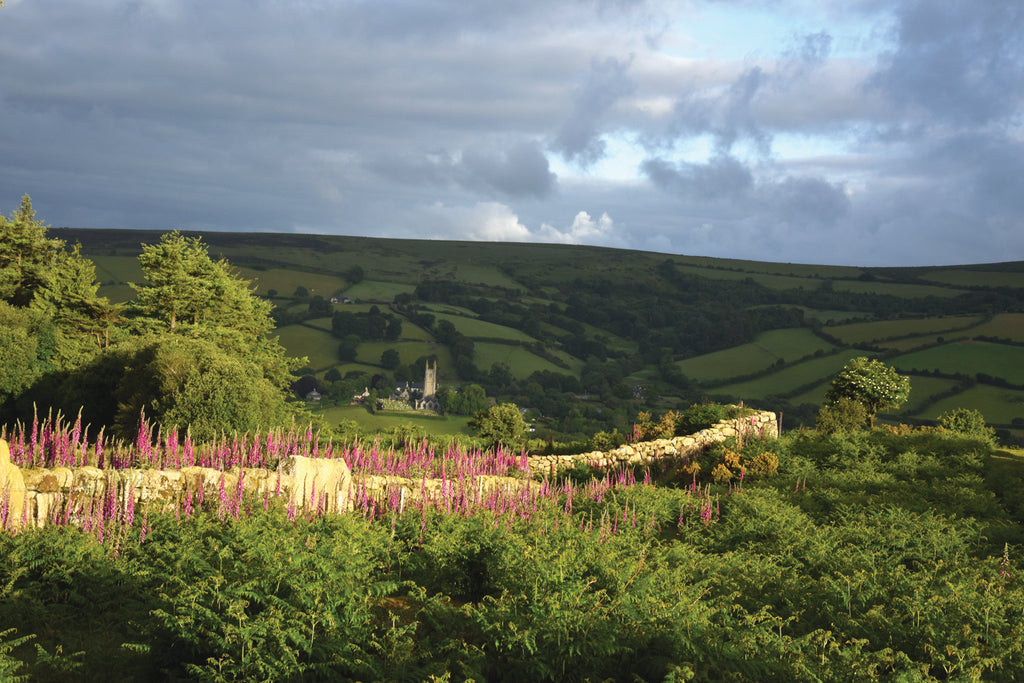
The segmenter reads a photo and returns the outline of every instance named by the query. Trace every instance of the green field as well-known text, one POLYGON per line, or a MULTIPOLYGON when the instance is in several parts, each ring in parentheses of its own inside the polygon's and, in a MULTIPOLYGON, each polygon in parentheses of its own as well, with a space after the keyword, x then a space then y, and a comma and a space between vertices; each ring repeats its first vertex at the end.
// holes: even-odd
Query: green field
POLYGON ((971 330, 972 336, 987 336, 1024 342, 1024 313, 1005 313, 994 316, 991 321, 979 325, 971 330))
POLYGON ((310 366, 318 371, 323 370, 338 364, 337 351, 339 342, 327 332, 302 325, 291 325, 279 328, 275 331, 281 343, 290 355, 299 357, 304 356, 308 357, 310 366))
POLYGON ((700 382, 719 380, 756 373, 768 369, 779 360, 792 362, 813 354, 817 351, 829 351, 834 347, 818 337, 809 328, 792 328, 764 332, 754 342, 685 360, 677 363, 684 375, 700 382))
POLYGON ((460 334, 475 339, 507 339, 512 341, 535 342, 534 338, 516 329, 477 319, 444 313, 435 313, 436 321, 447 320, 452 323, 460 334))
POLYGON ((347 286, 347 281, 339 277, 295 270, 277 269, 258 270, 246 268, 238 268, 239 273, 246 279, 251 280, 256 287, 257 293, 264 296, 272 289, 282 296, 290 296, 301 286, 306 288, 310 295, 319 295, 328 300, 347 286))
POLYGON ((427 434, 440 436, 449 435, 467 435, 473 432, 467 428, 469 417, 461 416, 435 416, 412 413, 394 414, 370 414, 364 406, 337 406, 314 412, 323 417, 329 425, 334 426, 343 421, 355 421, 364 430, 369 432, 386 431, 411 424, 423 428, 427 434))
POLYGON ((978 324, 985 318, 981 316, 957 316, 949 317, 892 320, 849 324, 826 327, 824 331, 828 334, 839 339, 847 344, 855 344, 915 335, 925 335, 969 328, 978 324))
POLYGON ((973 334, 973 327, 971 330, 953 331, 942 334, 934 334, 911 337, 901 339, 873 342, 877 346, 886 349, 899 352, 907 352, 924 347, 932 346, 945 343, 969 339, 973 334))
POLYGON ((953 269, 933 272, 920 276, 925 280, 957 286, 979 286, 1024 288, 1024 272, 994 272, 963 269, 953 269))
POLYGON ((144 277, 137 257, 121 256, 96 256, 91 258, 95 266, 97 281, 105 284, 116 283, 141 282, 144 277))
POLYGON ((909 415, 914 415, 934 396, 953 389, 958 383, 954 380, 916 375, 910 377, 910 392, 908 400, 899 410, 900 414, 909 415))
POLYGON ((415 291, 415 285, 392 282, 388 282, 368 280, 364 280, 351 286, 344 290, 344 295, 356 301, 367 301, 385 303, 391 303, 398 294, 411 293, 415 291))
MULTIPOLYGON (((488 371, 494 363, 504 363, 508 365, 513 376, 519 379, 525 379, 537 371, 549 371, 568 374, 578 374, 579 368, 574 371, 562 368, 534 354, 523 347, 515 345, 487 342, 475 342, 474 362, 481 370, 488 371)), ((577 360, 576 365, 582 365, 577 360)))
MULTIPOLYGON (((389 349, 397 350, 403 364, 410 364, 422 357, 434 355, 438 357, 438 371, 440 376, 445 377, 447 372, 452 372, 453 364, 448 347, 435 342, 419 341, 376 341, 374 342, 364 342, 359 345, 357 352, 357 361, 368 364, 375 364, 379 365, 382 353, 389 349)), ((376 371, 381 372, 380 367, 376 371)))
POLYGON ((951 397, 938 402, 916 417, 935 419, 944 412, 959 407, 979 410, 985 417, 988 422, 1008 425, 1016 418, 1024 418, 1024 391, 1013 390, 979 384, 951 397))
POLYGON ((816 381, 827 381, 851 359, 859 356, 872 355, 858 350, 846 350, 833 355, 813 359, 787 367, 779 371, 757 379, 716 388, 713 393, 717 395, 729 395, 737 400, 748 399, 763 399, 769 396, 785 394, 816 381))
POLYGON ((941 372, 973 376, 978 373, 982 373, 1002 378, 1014 384, 1024 384, 1024 347, 982 342, 956 342, 899 356, 891 360, 891 364, 897 368, 908 371, 913 369, 926 370, 936 370, 941 372))

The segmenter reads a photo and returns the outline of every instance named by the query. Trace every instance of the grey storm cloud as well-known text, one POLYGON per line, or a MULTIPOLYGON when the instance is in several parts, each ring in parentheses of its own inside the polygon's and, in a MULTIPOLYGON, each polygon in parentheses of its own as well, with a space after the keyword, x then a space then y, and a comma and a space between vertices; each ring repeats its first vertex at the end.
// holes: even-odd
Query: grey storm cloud
POLYGON ((871 85, 880 89, 895 103, 927 111, 930 121, 921 121, 925 125, 941 124, 976 125, 1018 114, 1024 101, 1024 7, 1021 3, 984 0, 977 2, 961 2, 957 0, 912 0, 902 4, 898 12, 895 48, 881 57, 879 70, 871 80, 871 85))
POLYGON ((27 191, 44 221, 60 226, 297 231, 376 235, 572 241, 746 258, 894 265, 1024 258, 1024 194, 1018 190, 1024 160, 1024 4, 1009 1, 911 0, 842 2, 686 0, 459 1, 455 0, 304 1, 6 0, 0 17, 0 211, 10 212, 27 191), (701 32, 704 16, 728 22, 732 11, 766 13, 776 21, 701 32), (735 34, 763 44, 724 46, 735 34))
POLYGON ((714 136, 718 153, 727 153, 740 137, 745 137, 754 141, 761 152, 766 154, 769 150, 771 137, 760 125, 752 104, 754 98, 765 83, 767 76, 760 67, 755 66, 747 69, 721 93, 692 92, 680 96, 674 106, 673 117, 667 134, 673 138, 698 136, 706 133, 714 136))
POLYGON ((754 178, 750 170, 734 158, 724 155, 718 155, 705 164, 686 163, 672 164, 661 159, 648 159, 642 165, 643 171, 657 186, 691 200, 704 202, 725 199, 732 201, 740 199, 753 187, 754 178))
POLYGON ((550 170, 548 161, 539 144, 534 142, 521 142, 505 150, 484 149, 476 147, 470 148, 463 152, 459 166, 460 181, 468 187, 483 185, 502 194, 514 197, 545 197, 553 191, 556 183, 556 176, 550 170))
POLYGON ((635 84, 627 73, 629 63, 613 58, 592 63, 585 83, 576 90, 571 113, 558 132, 551 146, 567 159, 586 167, 601 159, 605 154, 606 145, 600 136, 601 131, 600 124, 608 111, 622 98, 635 91, 635 84))

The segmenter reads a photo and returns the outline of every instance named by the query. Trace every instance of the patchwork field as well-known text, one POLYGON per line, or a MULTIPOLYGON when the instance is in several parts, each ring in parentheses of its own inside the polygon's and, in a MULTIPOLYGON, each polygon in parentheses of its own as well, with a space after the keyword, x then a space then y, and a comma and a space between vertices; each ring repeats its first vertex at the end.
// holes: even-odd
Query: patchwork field
POLYGON ((388 349, 394 349, 398 351, 402 364, 411 364, 423 356, 437 355, 440 375, 451 369, 453 364, 450 353, 447 347, 435 342, 411 341, 391 341, 365 342, 359 345, 357 355, 357 361, 368 364, 380 364, 381 355, 388 349))
POLYGON ((518 379, 525 379, 535 371, 548 371, 578 375, 581 364, 578 360, 574 364, 575 368, 562 368, 547 360, 536 355, 525 348, 516 345, 486 342, 475 342, 474 362, 478 367, 487 370, 495 363, 504 363, 509 366, 511 374, 518 379))
POLYGON ((306 356, 309 360, 309 365, 316 370, 324 370, 339 363, 337 355, 338 341, 327 332, 302 325, 291 325, 276 329, 276 333, 282 346, 286 349, 289 355, 296 356, 306 356))
POLYGON ((984 342, 956 342, 899 356, 890 360, 893 366, 903 370, 936 370, 946 373, 972 375, 983 373, 995 377, 1001 377, 1014 384, 1024 384, 1024 347, 984 342))
POLYGON ((910 383, 911 389, 909 399, 899 412, 905 415, 915 415, 935 396, 951 390, 959 384, 954 380, 915 375, 910 377, 910 383))
POLYGON ((950 269, 952 270, 939 271, 928 273, 921 277, 926 280, 956 286, 979 286, 1024 288, 1024 272, 992 272, 962 269, 950 269))
POLYGON ((995 316, 988 322, 979 325, 971 330, 972 336, 986 336, 1012 340, 1024 343, 1024 313, 1003 313, 995 316))
POLYGON ((415 290, 415 286, 411 284, 368 280, 364 280, 351 286, 344 290, 344 295, 349 297, 358 302, 363 301, 368 301, 382 303, 391 303, 398 294, 411 293, 415 290))
POLYGON ((721 380, 750 374, 766 370, 778 361, 792 362, 811 355, 818 351, 830 351, 835 347, 816 336, 809 328, 792 328, 765 332, 758 336, 755 342, 700 356, 677 363, 684 375, 701 382, 721 380))
POLYGON ((1024 419, 1024 391, 1006 389, 980 384, 956 395, 938 402, 916 417, 934 419, 944 412, 959 407, 971 408, 981 411, 990 423, 1008 425, 1015 419, 1024 419))
POLYGON ((981 316, 959 316, 952 317, 908 319, 855 323, 826 327, 824 331, 847 344, 853 344, 911 336, 915 336, 966 329, 976 326, 985 319, 981 316))
POLYGON ((280 296, 291 296, 299 286, 305 287, 310 295, 319 295, 328 299, 340 292, 348 285, 347 281, 340 277, 299 271, 295 270, 275 269, 260 270, 245 268, 238 268, 239 272, 245 279, 252 280, 258 294, 265 296, 271 290, 275 290, 280 296))
POLYGON ((382 413, 371 414, 363 406, 337 406, 314 412, 320 415, 332 426, 344 421, 354 421, 367 432, 386 431, 411 425, 422 428, 426 434, 442 436, 449 435, 467 435, 473 433, 468 427, 469 418, 462 416, 446 416, 442 417, 413 413, 392 414, 382 413))
POLYGON ((482 320, 444 313, 435 313, 437 321, 447 320, 453 324, 458 332, 473 339, 507 339, 512 341, 535 342, 534 338, 516 329, 488 322, 482 320))
POLYGON ((712 394, 726 394, 740 398, 763 399, 773 395, 784 395, 813 382, 824 381, 840 370, 850 359, 860 356, 871 355, 859 350, 844 350, 837 354, 813 359, 787 367, 781 370, 750 381, 727 385, 715 389, 712 394))

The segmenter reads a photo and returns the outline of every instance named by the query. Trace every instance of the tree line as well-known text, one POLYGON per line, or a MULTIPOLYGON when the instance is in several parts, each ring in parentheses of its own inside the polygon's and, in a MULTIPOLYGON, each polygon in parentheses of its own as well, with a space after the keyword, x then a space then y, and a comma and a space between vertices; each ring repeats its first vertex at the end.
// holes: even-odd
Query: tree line
POLYGON ((208 438, 222 431, 252 431, 286 422, 295 411, 286 401, 292 370, 304 361, 288 357, 272 333, 272 304, 254 295, 251 285, 225 259, 213 260, 201 240, 175 231, 162 236, 157 244, 142 244, 139 259, 145 282, 133 285, 134 299, 118 305, 99 295, 94 264, 73 247, 48 236, 47 227, 37 219, 28 195, 10 217, 0 216, 0 422, 31 421, 37 411, 58 410, 69 416, 81 412, 84 421, 129 440, 135 436, 141 416, 166 428, 190 426, 194 438, 208 438))

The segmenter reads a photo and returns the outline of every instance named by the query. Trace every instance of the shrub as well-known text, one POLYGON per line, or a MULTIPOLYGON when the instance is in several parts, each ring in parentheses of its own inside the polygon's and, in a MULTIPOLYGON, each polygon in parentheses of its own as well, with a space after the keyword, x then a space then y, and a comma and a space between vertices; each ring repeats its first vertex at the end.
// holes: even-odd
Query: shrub
POLYGON ((695 404, 679 415, 675 425, 675 434, 680 435, 686 435, 701 431, 729 417, 729 407, 716 403, 706 403, 704 404, 695 404))
POLYGON ((941 427, 951 432, 965 436, 982 440, 994 444, 995 440, 995 430, 988 426, 982 413, 977 410, 959 407, 948 411, 939 416, 938 421, 941 427))
POLYGON ((867 410, 861 402, 847 397, 842 397, 832 404, 821 407, 817 416, 816 427, 819 432, 827 434, 847 433, 862 429, 866 424, 868 420, 867 410))
POLYGON ((763 452, 749 460, 746 466, 746 471, 752 474, 766 476, 775 474, 778 470, 779 460, 775 454, 770 452, 763 452))

